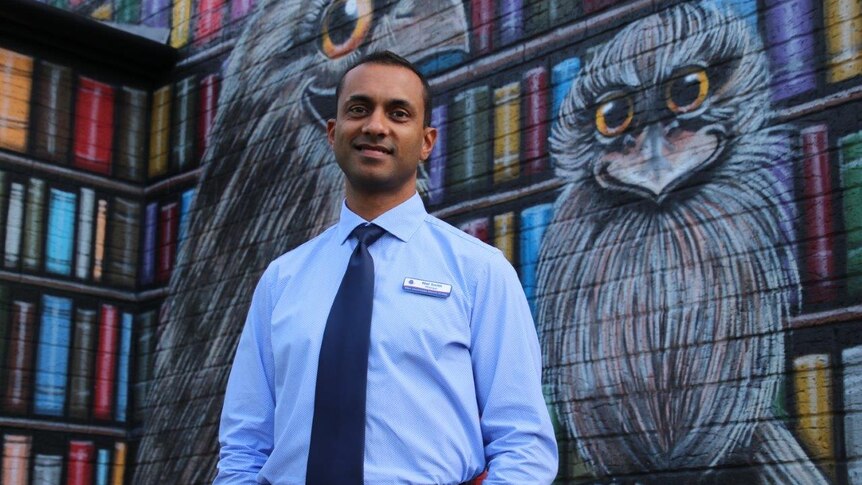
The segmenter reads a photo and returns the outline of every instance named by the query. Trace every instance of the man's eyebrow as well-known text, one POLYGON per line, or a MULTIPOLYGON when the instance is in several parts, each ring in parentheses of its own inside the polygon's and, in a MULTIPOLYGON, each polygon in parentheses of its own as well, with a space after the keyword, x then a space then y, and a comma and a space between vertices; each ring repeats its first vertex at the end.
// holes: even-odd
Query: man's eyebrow
MULTIPOLYGON (((410 109, 414 109, 414 105, 409 100, 397 98, 395 99, 391 99, 386 101, 386 106, 391 108, 392 107, 402 107, 410 109)), ((347 102, 356 102, 369 104, 373 102, 372 98, 369 96, 361 94, 355 94, 347 97, 347 102)))

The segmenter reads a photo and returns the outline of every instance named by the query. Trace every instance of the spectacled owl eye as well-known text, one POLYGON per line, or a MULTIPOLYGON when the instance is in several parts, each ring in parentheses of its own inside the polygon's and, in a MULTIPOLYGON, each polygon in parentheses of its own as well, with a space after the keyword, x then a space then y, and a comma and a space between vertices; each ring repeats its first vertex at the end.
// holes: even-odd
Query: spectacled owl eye
POLYGON ((373 0, 334 0, 326 9, 323 14, 321 24, 322 33, 321 38, 321 51, 332 60, 350 53, 360 46, 371 29, 373 9, 373 0))
POLYGON ((634 111, 634 107, 631 98, 626 96, 612 99, 604 102, 600 104, 596 111, 596 126, 599 132, 604 135, 609 137, 616 136, 624 132, 630 125, 633 119, 634 111))
POLYGON ((704 69, 698 69, 682 75, 671 80, 666 88, 667 105, 670 110, 677 114, 684 114, 698 109, 705 101, 709 93, 709 77, 704 69))

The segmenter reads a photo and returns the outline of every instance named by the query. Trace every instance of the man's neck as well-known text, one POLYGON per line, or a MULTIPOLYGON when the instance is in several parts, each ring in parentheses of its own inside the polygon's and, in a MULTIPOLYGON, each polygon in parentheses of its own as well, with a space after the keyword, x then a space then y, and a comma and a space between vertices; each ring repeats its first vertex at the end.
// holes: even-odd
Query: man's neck
POLYGON ((353 189, 348 185, 346 192, 346 204, 349 209, 367 221, 371 221, 391 209, 399 205, 412 197, 416 192, 415 188, 391 194, 387 193, 374 193, 372 194, 360 192, 353 189))

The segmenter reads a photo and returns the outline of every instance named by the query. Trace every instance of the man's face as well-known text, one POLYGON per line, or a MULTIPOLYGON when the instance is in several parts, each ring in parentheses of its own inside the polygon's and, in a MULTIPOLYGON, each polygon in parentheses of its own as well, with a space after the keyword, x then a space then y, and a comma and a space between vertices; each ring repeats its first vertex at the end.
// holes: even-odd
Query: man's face
POLYGON ((436 138, 436 129, 423 126, 424 111, 422 82, 414 73, 403 67, 378 64, 363 64, 346 73, 338 102, 336 119, 327 121, 328 139, 333 149, 337 163, 346 176, 348 183, 354 190, 365 193, 403 194, 408 197, 415 191, 416 174, 419 162, 428 158, 436 138))

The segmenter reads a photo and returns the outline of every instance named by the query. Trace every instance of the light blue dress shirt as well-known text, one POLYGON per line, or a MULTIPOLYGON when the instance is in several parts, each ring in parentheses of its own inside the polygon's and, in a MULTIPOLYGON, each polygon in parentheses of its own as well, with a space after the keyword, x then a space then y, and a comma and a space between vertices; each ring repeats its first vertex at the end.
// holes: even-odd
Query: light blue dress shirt
MULTIPOLYGON (((518 276, 500 251, 429 215, 416 195, 372 221, 389 232, 369 248, 375 264, 375 284, 369 354, 364 470, 366 484, 455 484, 471 479, 488 467, 486 485, 551 483, 557 471, 557 445, 541 389, 541 359, 535 328, 518 276), (402 289, 406 277, 451 285, 451 292, 446 298, 413 293, 402 289)), ((271 263, 257 285, 229 378, 220 427, 220 459, 215 484, 304 484, 313 412, 319 348, 330 308, 357 241, 347 238, 355 226, 367 222, 343 205, 339 223, 271 263)))

